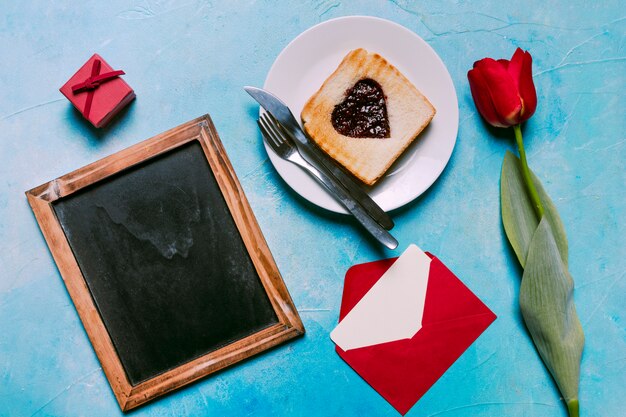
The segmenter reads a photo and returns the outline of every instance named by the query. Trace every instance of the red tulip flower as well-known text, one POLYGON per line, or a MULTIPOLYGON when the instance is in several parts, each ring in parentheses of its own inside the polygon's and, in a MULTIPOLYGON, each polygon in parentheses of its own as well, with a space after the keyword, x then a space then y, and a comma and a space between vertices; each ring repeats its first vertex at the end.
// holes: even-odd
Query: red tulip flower
POLYGON ((520 125, 534 114, 537 104, 537 98, 532 76, 532 57, 527 51, 517 48, 510 61, 503 59, 495 60, 491 58, 485 58, 475 62, 473 68, 468 73, 468 78, 472 95, 476 106, 479 112, 487 122, 496 127, 513 127, 521 159, 524 178, 537 215, 540 220, 543 216, 544 209, 530 175, 525 153, 520 125))
POLYGON ((504 159, 500 183, 502 221, 505 233, 524 271, 519 292, 520 311, 539 354, 560 390, 570 417, 579 417, 579 405, 578 398, 581 356, 584 345, 584 335, 573 301, 573 282, 567 266, 567 240, 556 208, 550 201, 538 178, 532 174, 528 165, 522 137, 521 124, 533 115, 537 106, 537 97, 532 76, 532 56, 518 47, 510 60, 486 58, 476 61, 468 74, 470 90, 478 111, 487 122, 496 127, 512 127, 520 156, 519 160, 508 152, 504 159))
POLYGON ((468 77, 471 91, 476 107, 485 120, 492 125, 498 127, 508 127, 517 125, 527 120, 534 114, 537 104, 537 98, 532 76, 532 56, 518 47, 511 60, 485 58, 474 63, 473 69, 468 72, 468 77))

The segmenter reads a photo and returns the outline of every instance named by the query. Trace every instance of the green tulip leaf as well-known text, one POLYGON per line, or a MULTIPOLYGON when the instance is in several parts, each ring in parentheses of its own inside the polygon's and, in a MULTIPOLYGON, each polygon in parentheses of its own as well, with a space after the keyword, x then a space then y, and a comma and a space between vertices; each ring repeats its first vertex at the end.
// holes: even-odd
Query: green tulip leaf
MULTIPOLYGON (((506 235, 522 267, 525 266, 530 243, 539 223, 536 215, 523 178, 521 163, 519 159, 507 150, 503 163, 501 175, 501 203, 502 219, 506 235)), ((539 179, 531 172, 532 179, 544 209, 544 215, 547 220, 556 242, 561 258, 567 268, 568 265, 568 246, 565 231, 559 215, 552 201, 545 191, 539 179)))
POLYGON ((583 331, 575 309, 573 294, 574 283, 562 258, 562 254, 548 219, 543 217, 529 243, 525 266, 520 289, 520 305, 523 318, 540 355, 553 377, 567 404, 571 416, 578 416, 578 389, 581 357, 584 343, 583 331))

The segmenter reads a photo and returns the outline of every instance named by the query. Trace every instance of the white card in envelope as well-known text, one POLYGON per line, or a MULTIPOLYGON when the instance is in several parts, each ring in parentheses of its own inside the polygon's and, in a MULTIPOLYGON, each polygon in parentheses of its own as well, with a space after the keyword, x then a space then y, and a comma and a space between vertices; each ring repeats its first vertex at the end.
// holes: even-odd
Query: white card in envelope
POLYGON ((412 338, 421 329, 431 260, 422 250, 415 245, 410 245, 367 293, 344 318, 330 334, 331 339, 344 351, 399 340, 412 338))

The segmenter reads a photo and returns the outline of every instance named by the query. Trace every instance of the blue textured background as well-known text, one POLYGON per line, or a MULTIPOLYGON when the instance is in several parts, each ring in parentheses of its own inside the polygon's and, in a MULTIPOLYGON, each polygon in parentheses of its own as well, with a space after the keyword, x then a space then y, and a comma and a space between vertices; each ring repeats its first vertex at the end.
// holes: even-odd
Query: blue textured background
POLYGON ((465 74, 474 61, 485 56, 509 58, 517 45, 532 52, 539 107, 524 129, 531 164, 557 205, 568 231, 577 307, 587 339, 582 365, 580 395, 583 417, 622 416, 626 369, 625 294, 625 127, 626 21, 620 0, 551 2, 536 0, 497 5, 490 1, 388 1, 346 2, 323 0, 295 2, 257 1, 2 1, 0 8, 0 416, 115 416, 121 414, 23 194, 28 189, 207 112, 211 114, 306 326, 306 336, 153 402, 129 414, 139 416, 342 416, 399 415, 334 353, 328 334, 337 321, 344 273, 350 265, 399 254, 380 250, 346 218, 317 210, 289 190, 268 161, 254 121, 257 109, 240 86, 261 85, 276 55, 296 34, 325 19, 352 14, 374 15, 401 23, 427 40, 447 64, 459 95, 460 127, 455 153, 442 176, 425 196, 394 213, 401 249, 413 242, 438 255, 500 317, 410 411, 409 416, 566 416, 559 396, 521 323, 517 302, 520 270, 505 240, 499 217, 499 173, 505 149, 512 149, 511 132, 492 132, 479 120, 470 96, 465 74), (57 90, 93 52, 101 53, 113 67, 124 69, 139 98, 106 129, 93 130, 57 90))

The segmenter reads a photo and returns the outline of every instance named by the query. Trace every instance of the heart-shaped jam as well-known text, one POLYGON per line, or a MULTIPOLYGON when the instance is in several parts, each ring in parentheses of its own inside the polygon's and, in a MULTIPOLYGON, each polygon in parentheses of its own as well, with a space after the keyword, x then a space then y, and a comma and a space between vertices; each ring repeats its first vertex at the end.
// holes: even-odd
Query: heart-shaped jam
POLYGON ((356 138, 390 138, 390 130, 385 97, 381 85, 373 79, 366 78, 358 81, 351 89, 347 90, 345 99, 340 103, 336 105, 332 113, 332 122, 333 126, 337 132, 345 136, 356 138))

